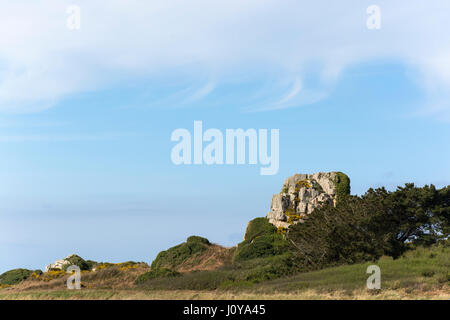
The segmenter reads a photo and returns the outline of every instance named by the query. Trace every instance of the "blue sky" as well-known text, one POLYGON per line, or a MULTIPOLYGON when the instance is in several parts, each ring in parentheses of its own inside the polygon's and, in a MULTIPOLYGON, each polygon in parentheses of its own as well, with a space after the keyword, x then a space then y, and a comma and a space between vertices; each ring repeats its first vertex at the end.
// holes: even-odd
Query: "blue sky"
POLYGON ((432 1, 413 7, 390 1, 380 1, 382 29, 369 31, 365 26, 367 1, 344 1, 339 6, 320 1, 314 5, 293 1, 250 1, 243 6, 234 1, 211 3, 206 1, 154 3, 112 1, 106 6, 97 1, 81 4, 81 30, 69 31, 65 28, 66 6, 73 3, 61 1, 38 1, 30 6, 19 0, 14 4, 0 2, 0 170, 0 272, 16 267, 39 268, 75 252, 87 259, 116 262, 130 260, 151 262, 158 252, 182 241, 193 233, 229 247, 241 241, 248 220, 267 214, 272 194, 279 192, 285 178, 295 173, 339 170, 347 173, 352 181, 352 193, 361 194, 370 187, 385 186, 391 189, 408 182, 441 186, 450 184, 450 152, 447 146, 450 135, 450 40, 445 31, 450 29, 450 23, 443 18, 450 7, 445 1, 432 1), (258 166, 175 166, 170 159, 172 131, 178 128, 192 129, 194 120, 202 120, 204 128, 280 129, 280 170, 275 176, 260 176, 258 166))

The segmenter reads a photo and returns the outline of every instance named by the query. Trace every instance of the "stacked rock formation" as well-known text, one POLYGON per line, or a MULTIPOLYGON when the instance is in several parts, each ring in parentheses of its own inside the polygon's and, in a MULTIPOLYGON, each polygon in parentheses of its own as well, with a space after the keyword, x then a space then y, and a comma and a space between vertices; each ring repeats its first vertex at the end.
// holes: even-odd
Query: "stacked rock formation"
POLYGON ((269 213, 267 215, 268 221, 277 227, 287 228, 291 225, 299 222, 303 222, 305 217, 324 204, 327 203, 336 205, 337 190, 340 183, 349 183, 348 177, 344 174, 340 172, 319 172, 312 174, 296 174, 286 179, 280 193, 273 195, 269 213))

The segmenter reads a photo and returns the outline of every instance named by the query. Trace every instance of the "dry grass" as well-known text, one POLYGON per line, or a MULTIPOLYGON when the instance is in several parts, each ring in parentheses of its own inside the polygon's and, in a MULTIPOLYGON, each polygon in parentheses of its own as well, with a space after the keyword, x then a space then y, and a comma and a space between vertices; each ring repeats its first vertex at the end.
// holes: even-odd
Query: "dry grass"
POLYGON ((306 290, 287 293, 275 292, 271 294, 259 294, 248 292, 241 292, 237 293, 222 291, 196 291, 186 290, 146 291, 129 289, 117 290, 88 289, 74 290, 27 291, 18 292, 15 290, 10 290, 6 289, 0 290, 0 299, 38 300, 89 300, 93 299, 110 300, 197 300, 232 300, 236 299, 243 300, 331 300, 389 300, 393 299, 397 300, 401 299, 414 300, 418 299, 423 300, 446 300, 450 299, 450 288, 447 286, 442 289, 422 292, 409 292, 403 289, 395 290, 389 289, 374 293, 368 290, 356 290, 352 292, 344 291, 339 290, 327 293, 321 292, 314 290, 306 290))
MULTIPOLYGON (((138 276, 150 270, 149 266, 146 264, 138 264, 132 267, 125 267, 120 265, 103 268, 96 271, 83 271, 81 277, 81 287, 87 289, 111 289, 116 290, 133 288, 134 282, 138 276)), ((30 278, 17 285, 7 288, 11 292, 16 292, 31 291, 64 290, 66 287, 66 283, 69 275, 62 271, 60 272, 53 272, 45 273, 38 278, 30 278)))

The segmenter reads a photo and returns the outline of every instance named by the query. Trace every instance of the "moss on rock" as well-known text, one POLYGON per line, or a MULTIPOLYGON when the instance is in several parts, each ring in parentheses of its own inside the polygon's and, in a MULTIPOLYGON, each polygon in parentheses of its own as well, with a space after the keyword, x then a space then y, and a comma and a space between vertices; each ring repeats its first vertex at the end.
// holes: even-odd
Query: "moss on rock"
POLYGON ((341 172, 336 172, 336 177, 334 181, 335 186, 336 190, 336 198, 338 202, 343 198, 348 195, 350 195, 351 188, 350 187, 350 178, 345 174, 341 172))

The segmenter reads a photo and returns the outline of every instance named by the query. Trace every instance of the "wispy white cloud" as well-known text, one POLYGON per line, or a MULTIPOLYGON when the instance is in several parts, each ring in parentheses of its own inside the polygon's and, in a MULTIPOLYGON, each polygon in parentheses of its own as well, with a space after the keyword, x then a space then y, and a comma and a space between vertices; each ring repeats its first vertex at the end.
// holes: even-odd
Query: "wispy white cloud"
POLYGON ((197 90, 187 98, 185 102, 187 103, 191 103, 202 99, 209 95, 215 88, 216 84, 212 81, 210 81, 208 82, 197 90))
POLYGON ((298 78, 296 78, 294 82, 293 86, 290 92, 274 105, 277 106, 281 106, 285 105, 291 101, 292 99, 296 97, 301 90, 302 88, 302 83, 300 79, 298 78))
MULTIPOLYGON (((250 80, 252 74, 263 74, 272 79, 292 79, 294 75, 303 81, 302 89, 286 86, 262 103, 261 109, 267 109, 270 100, 274 109, 298 106, 324 97, 344 69, 354 64, 375 59, 394 59, 403 63, 410 69, 432 100, 449 98, 450 84, 450 44, 448 40, 450 1, 432 0, 414 3, 380 0, 376 2, 381 8, 382 26, 381 30, 371 31, 366 28, 366 7, 373 3, 368 1, 346 0, 333 3, 329 1, 257 0, 242 1, 238 0, 217 1, 199 0, 184 1, 178 0, 160 1, 118 0, 81 2, 81 31, 71 31, 66 28, 67 8, 73 1, 54 0, 15 1, 0 3, 0 112, 24 112, 37 111, 52 107, 66 97, 82 92, 98 90, 134 78, 148 77, 157 79, 163 75, 172 74, 198 84, 198 74, 215 74, 214 80, 182 97, 187 101, 196 101, 208 96, 223 80, 244 75, 250 80), (310 64, 320 65, 317 71, 323 83, 324 89, 311 90, 303 78, 310 64), (442 88, 436 95, 435 88, 442 88)), ((447 114, 450 107, 438 102, 447 114)))
MULTIPOLYGON (((292 82, 288 91, 282 94, 281 98, 276 96, 274 97, 272 91, 267 95, 258 101, 251 104, 244 109, 247 112, 256 112, 277 110, 313 104, 322 100, 328 96, 331 89, 325 86, 320 90, 309 88, 304 88, 303 83, 299 77, 296 77, 292 82)), ((280 89, 274 91, 279 91, 280 89)))

